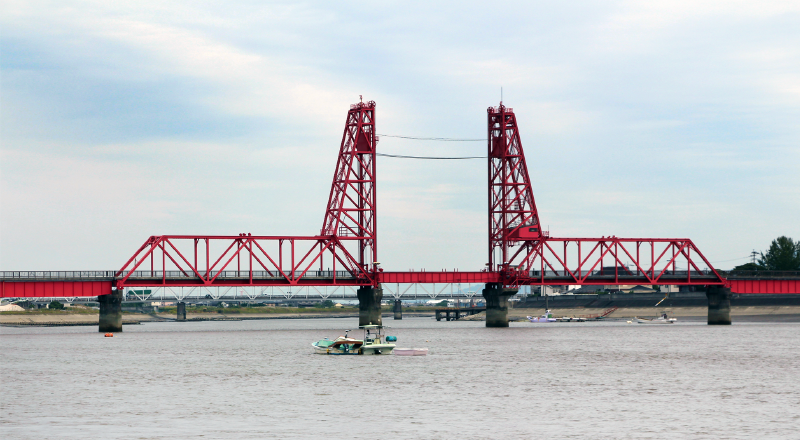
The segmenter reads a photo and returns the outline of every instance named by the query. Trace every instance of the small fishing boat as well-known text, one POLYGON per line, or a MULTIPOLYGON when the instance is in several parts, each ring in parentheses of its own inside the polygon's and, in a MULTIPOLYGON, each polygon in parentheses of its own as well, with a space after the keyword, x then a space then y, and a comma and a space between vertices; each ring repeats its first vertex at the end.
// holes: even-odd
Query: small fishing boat
POLYGON ((576 317, 572 316, 574 317, 565 317, 557 318, 559 322, 585 322, 587 318, 580 317, 576 317))
POLYGON ((382 332, 383 326, 375 325, 366 325, 358 327, 364 330, 364 339, 357 339, 349 337, 350 330, 346 331, 344 336, 340 336, 333 340, 326 338, 311 344, 315 354, 342 355, 370 355, 391 354, 397 345, 389 342, 397 341, 395 336, 387 336, 385 342, 382 332))
POLYGON ((363 341, 348 337, 349 329, 344 336, 340 336, 333 340, 329 340, 328 338, 312 343, 313 348, 315 353, 320 354, 351 355, 356 355, 361 354, 360 349, 363 345, 363 341))
POLYGON ((394 348, 393 354, 399 356, 426 356, 428 353, 428 348, 394 348))
POLYGON ((556 322, 557 318, 554 317, 549 309, 547 309, 545 314, 542 315, 538 317, 535 317, 527 316, 528 321, 531 322, 537 323, 546 322, 556 322))
POLYGON ((640 324, 672 324, 678 321, 676 318, 668 318, 667 314, 663 313, 660 317, 651 319, 641 318, 635 317, 636 322, 640 324))

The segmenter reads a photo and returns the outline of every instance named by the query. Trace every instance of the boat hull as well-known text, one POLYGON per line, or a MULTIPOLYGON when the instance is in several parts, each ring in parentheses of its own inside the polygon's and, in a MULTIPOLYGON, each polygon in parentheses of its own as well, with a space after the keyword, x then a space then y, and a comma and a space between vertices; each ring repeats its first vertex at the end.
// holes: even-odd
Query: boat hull
POLYGON ((529 317, 528 320, 533 323, 548 323, 557 322, 556 318, 535 317, 529 317))
POLYGON ((668 319, 664 319, 660 318, 650 320, 638 318, 636 318, 636 322, 640 324, 651 324, 655 325, 662 324, 672 324, 676 322, 677 320, 673 318, 668 319))
POLYGON ((328 355, 387 355, 392 354, 395 348, 395 344, 374 344, 361 346, 360 348, 351 350, 345 350, 335 347, 321 347, 311 344, 315 354, 328 355))
POLYGON ((392 354, 396 346, 393 344, 372 344, 368 345, 364 345, 361 349, 362 355, 387 355, 392 354))

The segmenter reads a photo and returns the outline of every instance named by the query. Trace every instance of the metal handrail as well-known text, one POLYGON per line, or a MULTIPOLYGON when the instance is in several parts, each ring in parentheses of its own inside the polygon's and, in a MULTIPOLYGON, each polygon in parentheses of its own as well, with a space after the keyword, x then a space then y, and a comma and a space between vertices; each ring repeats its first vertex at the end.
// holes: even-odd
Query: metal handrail
MULTIPOLYGON (((643 278, 647 275, 652 275, 648 272, 644 272, 636 270, 625 270, 622 267, 615 275, 614 271, 608 269, 587 271, 589 270, 580 271, 580 276, 576 271, 575 275, 582 278, 587 276, 594 277, 613 278, 616 276, 620 278, 643 278)), ((653 276, 670 277, 680 276, 685 277, 689 275, 689 271, 685 270, 664 270, 662 274, 662 269, 655 269, 653 276)), ((562 271, 544 270, 544 277, 569 277, 573 276, 568 272, 562 271)), ((709 270, 697 271, 692 269, 691 276, 707 277, 715 277, 713 271, 709 270)), ((529 277, 542 277, 542 271, 529 271, 529 277)))
MULTIPOLYGON (((113 271, 0 271, 0 280, 14 281, 19 280, 113 280, 117 272, 113 271)), ((160 271, 138 270, 132 273, 128 271, 124 271, 119 278, 124 278, 130 274, 130 279, 159 279, 163 278, 174 279, 198 279, 194 272, 177 270, 160 271)), ((201 272, 202 277, 230 279, 250 279, 250 271, 212 271, 208 273, 201 272)), ((300 271, 290 272, 284 272, 286 276, 296 279, 301 278, 334 278, 334 271, 326 270, 324 271, 308 271, 304 273, 300 271)), ((286 279, 279 271, 253 271, 251 276, 255 279, 286 279)), ((357 277, 347 271, 335 271, 335 278, 352 279, 357 277)))

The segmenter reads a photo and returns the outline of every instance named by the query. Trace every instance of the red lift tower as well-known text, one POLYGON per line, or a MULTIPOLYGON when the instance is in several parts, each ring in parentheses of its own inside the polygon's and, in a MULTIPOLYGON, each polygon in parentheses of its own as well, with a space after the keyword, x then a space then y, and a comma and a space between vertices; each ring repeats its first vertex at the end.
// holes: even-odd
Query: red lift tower
POLYGON ((498 107, 488 107, 489 247, 489 270, 499 272, 503 285, 514 286, 534 284, 541 285, 584 285, 657 284, 684 285, 724 285, 724 280, 690 239, 634 238, 619 238, 611 235, 598 238, 555 238, 542 228, 535 202, 515 113, 501 103, 498 107))
POLYGON ((376 275, 377 241, 376 217, 375 102, 353 104, 348 112, 338 158, 322 228, 318 236, 255 236, 248 233, 235 236, 187 236, 173 235, 151 236, 115 275, 117 287, 172 286, 343 286, 377 286, 379 282, 376 275))

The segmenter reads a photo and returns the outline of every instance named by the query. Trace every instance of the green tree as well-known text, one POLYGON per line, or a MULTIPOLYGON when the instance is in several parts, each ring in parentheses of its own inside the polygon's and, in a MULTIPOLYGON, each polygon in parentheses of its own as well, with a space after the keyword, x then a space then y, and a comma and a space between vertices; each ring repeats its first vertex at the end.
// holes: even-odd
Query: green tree
POLYGON ((761 252, 761 257, 758 262, 759 265, 768 270, 800 270, 800 240, 796 244, 790 237, 782 236, 772 241, 771 245, 766 253, 761 252))
POLYGON ((58 310, 62 310, 64 309, 64 305, 63 304, 59 302, 54 300, 55 301, 51 301, 48 306, 49 309, 58 310))
POLYGON ((764 270, 764 267, 752 262, 750 262, 734 267, 733 270, 749 271, 753 271, 764 270))
POLYGON ((334 306, 336 304, 331 300, 325 299, 327 300, 322 301, 316 305, 316 307, 321 308, 330 308, 334 306))

